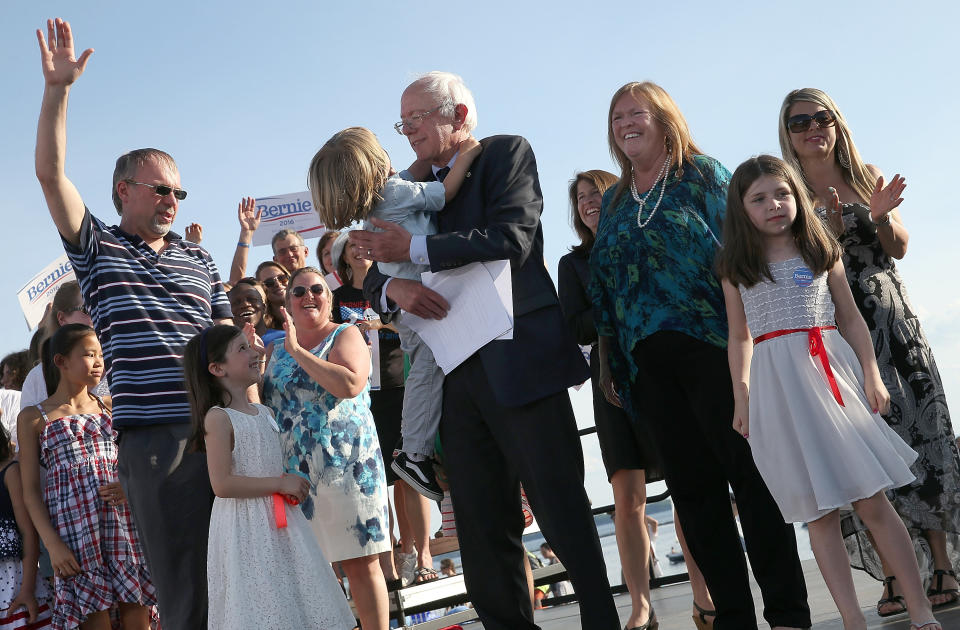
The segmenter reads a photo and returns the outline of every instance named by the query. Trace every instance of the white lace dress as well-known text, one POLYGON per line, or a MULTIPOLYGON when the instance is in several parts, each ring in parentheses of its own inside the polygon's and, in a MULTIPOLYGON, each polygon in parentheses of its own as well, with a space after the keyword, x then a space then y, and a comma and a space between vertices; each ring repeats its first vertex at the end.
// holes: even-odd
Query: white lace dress
MULTIPOLYGON (((857 356, 838 330, 822 330, 823 344, 843 405, 838 404, 820 358, 811 354, 811 337, 806 331, 763 340, 754 346, 750 372, 749 441, 756 464, 787 522, 808 522, 880 491, 908 484, 915 479, 909 467, 918 455, 869 406, 863 388, 864 376, 857 356)), ((834 306, 825 274, 814 276, 800 258, 769 264, 775 282, 763 281, 749 288, 739 287, 751 335, 755 338, 775 331, 834 326, 834 306)))
MULTIPOLYGON (((209 629, 253 630, 306 628, 320 630, 343 630, 355 627, 356 623, 339 585, 306 519, 299 508, 286 506, 287 527, 278 530, 273 510, 273 497, 236 499, 216 497, 209 522, 208 567, 209 629)), ((280 476, 283 472, 279 430, 268 408, 257 404, 258 415, 251 415, 231 409, 224 409, 232 421, 234 436, 232 470, 235 475, 254 477, 280 476)))

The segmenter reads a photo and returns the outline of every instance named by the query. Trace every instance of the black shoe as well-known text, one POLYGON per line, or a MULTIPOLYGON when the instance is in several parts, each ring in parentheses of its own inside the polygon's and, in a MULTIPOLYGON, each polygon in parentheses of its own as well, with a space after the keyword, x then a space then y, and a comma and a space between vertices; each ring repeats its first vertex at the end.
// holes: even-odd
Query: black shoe
POLYGON ((391 467, 393 471, 419 493, 435 501, 441 501, 444 494, 436 480, 432 462, 428 460, 417 462, 410 459, 405 452, 401 452, 394 457, 391 467))

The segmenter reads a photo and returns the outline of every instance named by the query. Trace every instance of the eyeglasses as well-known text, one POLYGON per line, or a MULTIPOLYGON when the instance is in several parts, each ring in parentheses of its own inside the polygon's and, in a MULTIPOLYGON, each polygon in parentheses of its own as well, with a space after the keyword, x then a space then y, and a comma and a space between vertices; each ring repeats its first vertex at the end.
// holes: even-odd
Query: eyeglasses
MULTIPOLYGON (((299 298, 303 297, 307 291, 307 286, 299 285, 290 290, 290 292, 294 297, 299 298)), ((320 295, 324 293, 324 285, 317 283, 319 284, 314 284, 309 287, 310 292, 314 295, 320 295)))
POLYGON ((787 119, 787 126, 790 132, 795 133, 800 133, 808 130, 813 122, 816 122, 818 128, 823 128, 835 126, 836 121, 836 117, 833 111, 827 110, 821 110, 812 115, 806 114, 801 114, 792 116, 787 119))
POLYGON ((89 311, 85 305, 78 306, 65 309, 62 311, 65 315, 73 312, 80 312, 86 315, 90 315, 89 311))
POLYGON ((289 275, 285 274, 277 274, 279 275, 264 279, 262 283, 264 286, 271 289, 275 287, 279 284, 286 286, 289 280, 289 275))
POLYGON ((186 198, 187 194, 185 190, 176 188, 166 185, 156 185, 139 182, 129 179, 125 179, 127 183, 144 186, 154 189, 156 193, 161 196, 165 196, 173 192, 175 198, 182 201, 186 198))
POLYGON ((442 108, 447 103, 443 103, 428 111, 412 116, 408 119, 403 119, 393 125, 397 133, 403 135, 405 129, 406 130, 411 131, 418 127, 426 117, 442 108))

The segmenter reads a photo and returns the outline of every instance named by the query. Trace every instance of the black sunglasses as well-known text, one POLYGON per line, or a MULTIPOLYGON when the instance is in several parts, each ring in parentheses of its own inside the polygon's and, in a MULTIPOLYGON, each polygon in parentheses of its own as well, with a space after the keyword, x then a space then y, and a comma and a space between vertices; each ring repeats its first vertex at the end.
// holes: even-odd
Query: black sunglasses
POLYGON ((289 276, 286 274, 279 274, 279 275, 269 278, 263 280, 262 282, 265 287, 269 288, 273 288, 279 284, 286 286, 289 280, 289 276))
POLYGON ((836 122, 836 117, 833 111, 827 110, 821 110, 812 115, 806 114, 801 114, 792 116, 787 119, 787 126, 790 132, 795 133, 800 133, 808 130, 813 122, 816 122, 818 128, 824 128, 834 126, 836 122))
MULTIPOLYGON (((307 293, 307 287, 300 285, 291 289, 290 292, 294 297, 301 298, 307 293)), ((317 283, 319 284, 314 284, 309 287, 310 292, 315 295, 321 295, 324 291, 324 285, 317 283)))
POLYGON ((185 190, 176 188, 166 185, 159 185, 149 184, 127 179, 126 181, 131 184, 139 185, 149 187, 155 190, 156 193, 161 196, 165 196, 173 192, 175 198, 182 201, 186 198, 187 194, 185 190))
POLYGON ((89 311, 85 305, 81 305, 79 306, 73 307, 65 309, 61 312, 68 314, 74 312, 80 312, 86 315, 90 315, 89 311))

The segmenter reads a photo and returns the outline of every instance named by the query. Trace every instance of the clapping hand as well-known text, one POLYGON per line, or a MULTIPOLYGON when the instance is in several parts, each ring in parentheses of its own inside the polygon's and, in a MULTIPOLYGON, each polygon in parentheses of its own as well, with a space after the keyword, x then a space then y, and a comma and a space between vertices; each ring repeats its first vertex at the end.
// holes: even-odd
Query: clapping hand
POLYGON ((870 212, 872 221, 875 223, 881 222, 885 217, 902 203, 903 199, 901 196, 906 186, 905 179, 900 174, 896 174, 887 186, 884 186, 884 178, 881 176, 877 178, 870 200, 870 212))
POLYGON ((247 322, 242 326, 242 331, 247 341, 248 346, 255 351, 262 357, 266 355, 266 350, 263 341, 256 333, 255 328, 251 323, 247 322))
POLYGON ((281 308, 284 321, 283 328, 285 332, 284 347, 288 353, 292 356, 301 348, 297 337, 296 328, 291 317, 285 308, 281 308))
POLYGON ((69 23, 59 18, 53 20, 47 20, 47 35, 45 39, 41 29, 36 30, 37 37, 40 47, 43 73, 47 85, 65 87, 71 85, 83 73, 89 58, 94 51, 92 48, 85 50, 78 59, 75 57, 73 36, 69 23))
POLYGON ((200 244, 202 240, 202 233, 203 229, 201 225, 195 222, 188 225, 185 229, 185 235, 184 233, 185 240, 198 244, 200 244))

